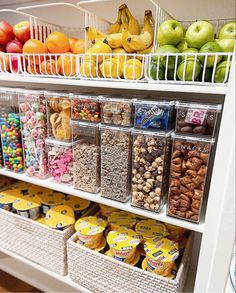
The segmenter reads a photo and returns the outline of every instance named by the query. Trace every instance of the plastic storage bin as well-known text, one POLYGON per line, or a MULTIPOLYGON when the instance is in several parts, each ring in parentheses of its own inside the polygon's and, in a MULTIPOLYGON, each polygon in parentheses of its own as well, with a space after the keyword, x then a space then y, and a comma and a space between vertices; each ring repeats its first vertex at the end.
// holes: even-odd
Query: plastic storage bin
POLYGON ((168 190, 169 169, 170 159, 170 138, 171 132, 168 133, 164 132, 151 132, 132 130, 133 142, 133 148, 132 155, 133 153, 132 166, 132 205, 138 207, 153 211, 158 212, 165 200, 164 196, 165 196, 168 190))
POLYGON ((186 103, 176 102, 177 113, 176 120, 175 132, 179 134, 185 134, 197 136, 205 136, 214 137, 218 118, 219 114, 221 111, 222 107, 220 104, 216 105, 199 104, 191 103, 186 103))
POLYGON ((59 141, 52 139, 46 139, 46 143, 47 147, 48 157, 49 173, 52 180, 58 182, 56 183, 71 184, 73 183, 73 152, 72 148, 73 144, 72 142, 65 142, 59 141))
POLYGON ((200 219, 201 209, 205 188, 205 184, 208 171, 208 164, 214 139, 210 139, 187 137, 176 135, 172 136, 173 141, 171 161, 169 190, 168 199, 168 205, 167 214, 176 217, 198 223, 200 219))
POLYGON ((134 122, 135 128, 139 129, 158 130, 171 130, 174 124, 174 103, 172 100, 171 102, 167 101, 148 101, 134 100, 134 122))
POLYGON ((97 96, 87 95, 78 95, 72 94, 70 95, 71 103, 71 119, 75 120, 92 122, 97 123, 101 122, 101 109, 99 99, 97 96))
POLYGON ((101 195, 104 197, 122 202, 127 202, 130 198, 130 184, 131 162, 131 134, 129 129, 125 128, 111 127, 105 126, 101 126, 101 195))
POLYGON ((71 114, 71 103, 69 98, 69 94, 65 93, 45 92, 45 96, 47 101, 47 110, 48 132, 48 137, 58 139, 56 140, 70 141, 72 138, 70 122, 71 114))
POLYGON ((2 149, 1 144, 0 146, 0 168, 3 167, 3 162, 2 149))
POLYGON ((23 153, 21 135, 20 119, 17 101, 17 96, 16 92, 11 89, 7 89, 2 88, 0 91, 0 116, 1 136, 2 148, 4 165, 7 170, 13 171, 18 173, 23 172, 24 166, 23 153))
POLYGON ((113 125, 118 126, 122 126, 129 127, 133 126, 133 118, 132 120, 133 109, 132 100, 126 99, 121 98, 123 97, 112 98, 114 97, 101 97, 100 99, 101 103, 102 121, 103 124, 113 125))
POLYGON ((78 142, 73 146, 74 168, 74 188, 92 193, 99 193, 100 185, 100 141, 99 126, 98 124, 72 121, 72 130, 73 136, 78 142))
POLYGON ((30 176, 34 176, 40 178, 45 178, 48 174, 48 165, 47 154, 45 145, 45 141, 47 136, 47 124, 46 105, 46 101, 43 92, 37 91, 23 91, 18 93, 18 97, 20 116, 22 131, 22 137, 24 154, 25 170, 26 174, 30 176))

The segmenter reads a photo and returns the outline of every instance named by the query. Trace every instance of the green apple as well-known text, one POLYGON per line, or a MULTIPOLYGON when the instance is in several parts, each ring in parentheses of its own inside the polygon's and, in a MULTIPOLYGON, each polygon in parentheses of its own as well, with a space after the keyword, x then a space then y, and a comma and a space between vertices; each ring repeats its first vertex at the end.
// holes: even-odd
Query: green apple
MULTIPOLYGON (((150 76, 153 80, 157 80, 157 63, 155 63, 151 62, 150 67, 150 72, 148 72, 148 76, 149 74, 150 76)), ((164 80, 165 78, 165 69, 160 63, 159 67, 158 76, 158 80, 164 80)))
POLYGON ((165 45, 176 45, 182 41, 184 37, 184 29, 182 25, 182 24, 175 20, 168 20, 164 22, 160 25, 160 26, 157 33, 157 40, 160 46, 165 45))
MULTIPOLYGON (((200 48, 200 53, 213 53, 222 52, 222 50, 218 43, 214 41, 212 42, 208 42, 200 48)), ((223 58, 222 55, 217 56, 217 57, 214 55, 210 55, 206 56, 199 56, 199 59, 203 65, 205 62, 205 58, 207 58, 206 67, 209 68, 213 67, 216 59, 216 63, 219 63, 222 59, 223 58)))
MULTIPOLYGON (((199 53, 199 50, 195 48, 189 48, 185 50, 181 53, 199 53)), ((187 54, 186 59, 195 59, 195 55, 188 55, 187 54)), ((182 56, 182 60, 184 61, 185 60, 185 56, 182 56)), ((198 59, 198 56, 197 57, 198 59)))
POLYGON ((232 21, 232 22, 227 23, 220 29, 218 37, 220 39, 236 39, 236 21, 232 21))
MULTIPOLYGON (((229 52, 234 52, 235 40, 231 39, 216 39, 216 41, 223 51, 224 52, 228 53, 229 52)), ((227 60, 228 58, 228 56, 224 56, 224 58, 222 59, 227 60)))
POLYGON ((214 80, 216 83, 220 83, 227 82, 228 80, 231 66, 231 62, 230 61, 228 65, 228 61, 222 61, 222 62, 218 64, 216 68, 214 80), (228 67, 228 73, 226 78, 227 69, 228 67))
POLYGON ((204 76, 204 79, 203 76, 203 70, 200 77, 199 78, 200 81, 209 82, 213 81, 212 80, 212 68, 206 68, 204 76))
POLYGON ((205 43, 209 42, 214 40, 214 29, 211 23, 210 23, 206 21, 197 21, 192 24, 189 27, 186 32, 185 38, 189 47, 200 49, 205 43))
POLYGON ((175 47, 181 52, 182 52, 188 48, 188 47, 187 43, 185 39, 184 39, 175 47))
POLYGON ((191 81, 193 80, 193 76, 194 74, 194 79, 195 81, 198 77, 201 71, 201 65, 198 59, 196 61, 196 65, 195 62, 193 59, 187 59, 186 61, 182 61, 179 65, 177 71, 177 75, 180 80, 185 81, 191 81), (195 71, 194 68, 194 63, 195 65, 195 71), (184 67, 185 69, 185 74, 184 71, 184 67))
MULTIPOLYGON (((169 56, 168 59, 168 64, 165 63, 167 63, 167 56, 160 56, 160 62, 164 68, 167 65, 168 69, 173 69, 175 66, 176 58, 178 57, 173 56, 169 56)), ((171 45, 166 45, 159 47, 156 51, 156 53, 162 53, 166 54, 171 53, 180 53, 178 49, 171 45)), ((153 60, 157 62, 158 58, 158 56, 154 57, 153 56, 153 60)), ((179 57, 177 63, 179 63, 181 61, 179 57)))

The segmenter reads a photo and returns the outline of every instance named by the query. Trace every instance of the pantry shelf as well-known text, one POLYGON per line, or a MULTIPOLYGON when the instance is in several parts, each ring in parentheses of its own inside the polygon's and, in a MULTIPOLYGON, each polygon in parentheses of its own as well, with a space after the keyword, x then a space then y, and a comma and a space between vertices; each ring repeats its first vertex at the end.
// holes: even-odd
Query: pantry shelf
POLYGON ((24 174, 20 174, 5 170, 6 169, 0 169, 0 174, 14 178, 23 181, 55 190, 68 194, 76 196, 87 199, 92 201, 119 209, 134 213, 135 214, 161 221, 167 223, 182 227, 196 232, 203 233, 204 229, 204 224, 202 221, 198 224, 193 223, 166 216, 166 206, 158 213, 154 213, 149 211, 132 207, 129 202, 127 203, 123 203, 104 198, 99 194, 93 194, 77 190, 76 190, 71 186, 64 185, 60 184, 54 182, 49 179, 44 180, 31 177, 24 174))

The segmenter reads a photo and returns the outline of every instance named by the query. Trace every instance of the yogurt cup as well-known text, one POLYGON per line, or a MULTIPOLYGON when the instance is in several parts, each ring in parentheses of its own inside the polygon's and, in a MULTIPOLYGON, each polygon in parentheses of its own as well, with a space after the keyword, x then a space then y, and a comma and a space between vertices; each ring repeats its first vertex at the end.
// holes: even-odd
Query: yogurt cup
POLYGON ((53 192, 49 190, 49 192, 43 192, 40 196, 42 207, 42 212, 44 215, 52 208, 58 205, 62 205, 64 202, 63 197, 65 196, 61 193, 57 192, 53 192))
POLYGON ((107 238, 107 242, 110 248, 111 256, 120 261, 127 262, 129 263, 133 258, 136 252, 137 247, 141 241, 140 237, 137 233, 132 230, 123 228, 114 231, 110 231, 108 234, 107 238))
POLYGON ((174 261, 178 258, 179 254, 179 252, 178 243, 172 241, 166 238, 158 239, 159 238, 155 239, 151 239, 145 242, 144 247, 145 253, 146 251, 146 256, 147 264, 150 270, 153 271, 159 275, 166 276, 168 276, 171 272, 174 266, 174 261))
POLYGON ((14 190, 7 190, 0 192, 0 208, 5 210, 8 211, 12 211, 13 209, 13 202, 17 199, 17 195, 12 191, 14 190))
POLYGON ((107 218, 114 212, 120 211, 118 209, 111 207, 101 204, 99 204, 101 215, 103 217, 107 218))
MULTIPOLYGON (((106 240, 105 236, 104 238, 103 236, 101 240, 98 244, 97 248, 92 249, 97 252, 103 253, 107 243, 106 240)), ((81 245, 83 245, 83 243, 79 240, 76 242, 81 245)))
POLYGON ((74 212, 72 208, 68 206, 64 205, 59 205, 50 209, 46 214, 45 221, 46 225, 54 229, 61 230, 63 230, 69 226, 74 224, 75 221, 74 212))
POLYGON ((41 224, 46 225, 46 222, 45 217, 40 217, 35 220, 35 221, 41 224))
MULTIPOLYGON (((175 263, 172 269, 170 274, 164 277, 167 277, 165 278, 175 279, 177 274, 177 267, 175 263)), ((155 270, 152 271, 149 267, 147 263, 147 261, 145 257, 144 260, 142 262, 142 269, 149 272, 154 273, 156 274, 155 270)))
POLYGON ((64 196, 63 199, 65 204, 71 207, 74 211, 76 219, 77 219, 82 216, 82 212, 89 207, 91 202, 85 199, 80 198, 75 196, 71 196, 67 195, 69 196, 64 196))
POLYGON ((75 230, 77 231, 78 239, 79 239, 81 244, 89 248, 94 249, 98 247, 101 242, 105 228, 106 228, 107 222, 101 218, 100 218, 93 216, 88 216, 90 217, 85 217, 78 220, 75 224, 75 230))
MULTIPOLYGON (((129 260, 127 262, 127 260, 124 262, 133 266, 136 266, 140 260, 140 254, 137 252, 136 252, 133 257, 129 260)), ((109 250, 104 254, 110 257, 113 257, 114 259, 118 259, 116 258, 112 255, 111 250, 109 250)))
POLYGON ((111 230, 117 230, 121 228, 133 229, 136 224, 137 220, 136 216, 130 213, 122 211, 117 211, 119 212, 113 212, 108 218, 108 220, 111 230))
POLYGON ((40 198, 36 195, 26 195, 18 198, 14 201, 12 206, 16 211, 17 214, 23 217, 29 218, 33 220, 37 219, 40 215, 40 209, 41 205, 40 198))
POLYGON ((169 233, 169 236, 167 238, 173 241, 179 242, 180 241, 183 239, 186 231, 186 229, 184 229, 184 228, 169 224, 165 223, 165 225, 169 233))

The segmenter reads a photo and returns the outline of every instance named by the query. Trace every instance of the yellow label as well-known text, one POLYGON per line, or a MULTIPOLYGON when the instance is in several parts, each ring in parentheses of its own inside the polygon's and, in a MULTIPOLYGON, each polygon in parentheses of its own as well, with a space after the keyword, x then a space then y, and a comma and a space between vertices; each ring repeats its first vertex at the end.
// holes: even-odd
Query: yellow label
POLYGON ((107 241, 110 248, 121 251, 130 250, 134 249, 139 244, 141 240, 139 235, 137 235, 137 233, 132 230, 128 229, 121 228, 118 230, 109 232, 107 237, 107 241))
MULTIPOLYGON (((133 266, 134 266, 138 263, 140 259, 140 255, 139 253, 135 253, 134 257, 128 262, 124 261, 127 263, 133 266)), ((106 251, 105 255, 110 256, 108 257, 112 257, 117 260, 120 260, 118 259, 112 255, 112 251, 109 249, 110 250, 106 251)))
POLYGON ((102 233, 105 229, 107 224, 107 222, 101 218, 100 218, 93 216, 88 216, 90 217, 85 217, 78 220, 75 224, 75 228, 77 232, 82 235, 93 235, 102 233))
POLYGON ((67 226, 74 224, 75 221, 74 212, 71 207, 64 205, 59 205, 50 209, 46 214, 45 221, 47 226, 57 229, 61 229, 67 226))
POLYGON ((41 206, 40 198, 36 195, 27 195, 23 197, 21 197, 17 199, 13 202, 13 208, 19 211, 26 211, 31 209, 36 208, 41 206))
MULTIPOLYGON (((166 278, 173 279, 175 279, 177 274, 177 268, 176 264, 174 264, 173 269, 172 269, 170 274, 166 276, 166 278)), ((155 270, 153 271, 149 268, 147 263, 147 259, 145 258, 142 263, 142 269, 150 272, 155 273, 155 270)))
POLYGON ((41 217, 35 220, 36 221, 44 225, 46 225, 46 222, 45 217, 41 217))
POLYGON ((117 211, 119 212, 114 212, 108 217, 108 221, 112 229, 126 228, 131 229, 135 226, 137 220, 135 216, 132 214, 127 212, 121 211, 117 211))
POLYGON ((142 236, 145 241, 146 241, 152 238, 162 238, 168 235, 170 235, 169 234, 164 224, 161 223, 157 221, 150 219, 146 219, 148 220, 143 220, 137 223, 135 227, 135 231, 136 231, 138 235, 142 236))
POLYGON ((49 190, 49 192, 44 193, 44 192, 40 195, 41 203, 46 205, 53 206, 55 205, 59 205, 63 204, 64 200, 63 199, 64 195, 61 193, 53 192, 49 190))
POLYGON ((89 207, 90 203, 90 201, 74 196, 64 196, 63 199, 65 204, 69 206, 75 211, 80 211, 84 210, 89 207))

